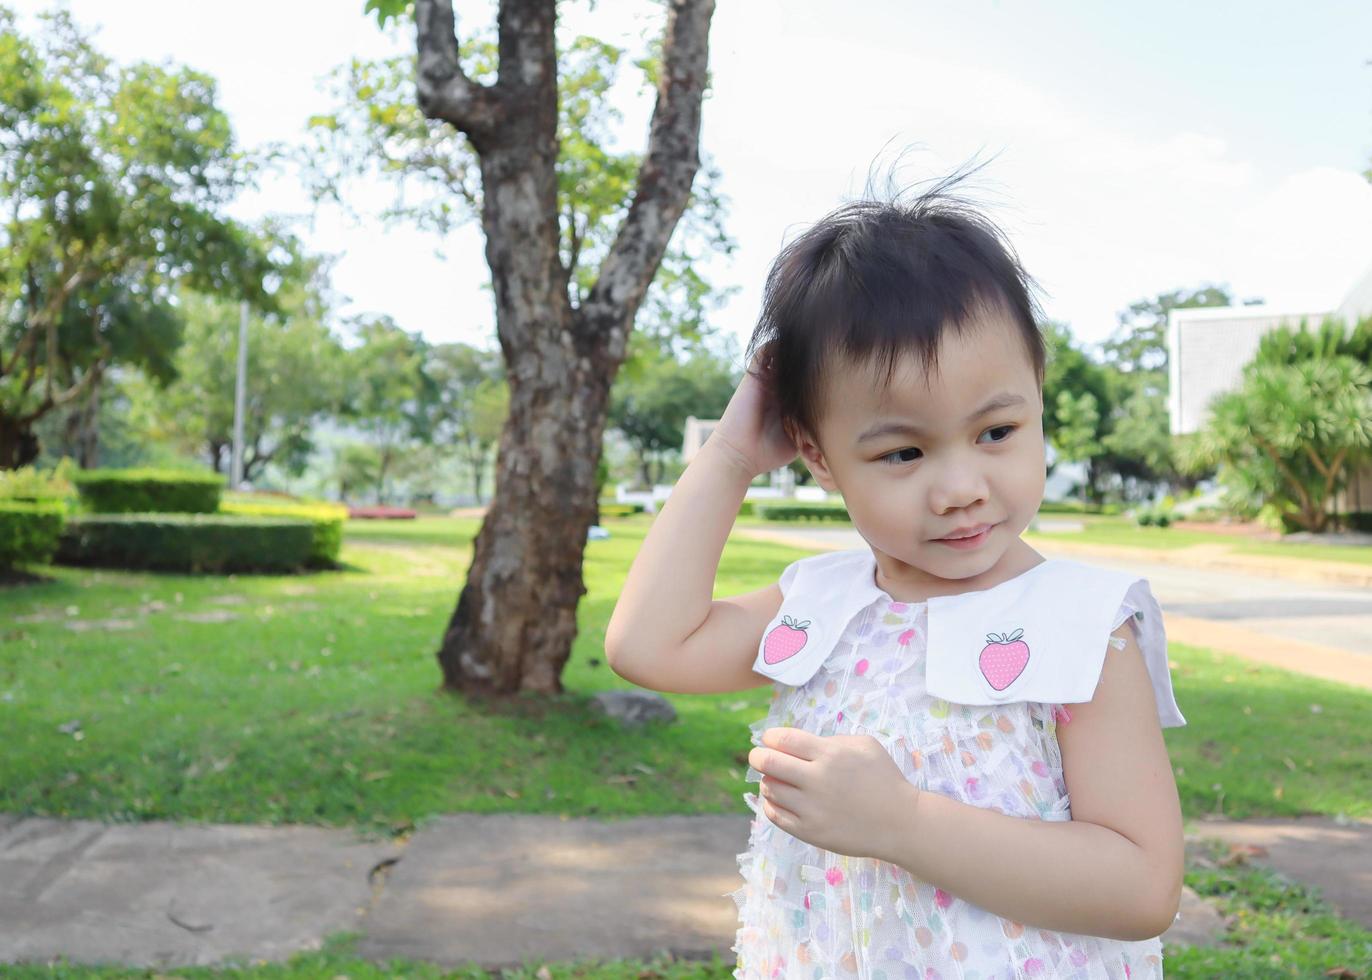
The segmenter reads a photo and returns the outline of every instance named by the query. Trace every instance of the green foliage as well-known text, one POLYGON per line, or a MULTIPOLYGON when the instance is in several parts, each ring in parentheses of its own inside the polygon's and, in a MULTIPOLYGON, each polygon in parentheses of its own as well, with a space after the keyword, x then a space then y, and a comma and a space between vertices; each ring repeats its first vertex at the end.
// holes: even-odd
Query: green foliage
POLYGON ((120 470, 93 469, 75 472, 72 477, 84 510, 98 514, 145 513, 150 512, 201 514, 212 514, 218 509, 225 481, 221 475, 193 470, 130 469, 120 470))
POLYGON ((57 548, 64 524, 67 509, 61 502, 50 500, 27 502, 10 499, 0 499, 0 570, 7 570, 17 565, 49 563, 57 548))
POLYGON ((777 502, 760 500, 752 502, 754 515, 764 520, 779 521, 816 520, 851 521, 845 504, 833 502, 777 502))
POLYGON ((603 517, 624 517, 644 512, 644 505, 637 503, 620 503, 612 501, 603 501, 598 504, 599 513, 603 517))
POLYGON ((181 317, 171 298, 176 283, 269 306, 277 265, 272 246, 280 237, 259 233, 222 215, 225 207, 249 181, 250 164, 234 144, 227 117, 218 107, 214 80, 190 69, 140 63, 120 68, 93 49, 64 9, 39 16, 46 29, 36 40, 19 34, 12 13, 0 7, 0 134, 0 196, 9 215, 0 236, 0 468, 22 465, 38 456, 34 421, 83 395, 114 364, 130 364, 165 382, 175 374, 171 356, 180 339, 181 317))
MULTIPOLYGON (((317 422, 338 413, 344 403, 345 353, 338 339, 323 322, 323 262, 301 259, 298 274, 303 281, 289 281, 279 291, 277 312, 249 315, 248 326, 243 473, 245 480, 257 481, 269 463, 294 476, 303 472, 314 449, 311 435, 317 422)), ((131 396, 138 402, 134 410, 144 421, 146 437, 174 445, 225 473, 230 469, 233 434, 240 314, 238 303, 181 289, 177 300, 185 321, 183 341, 174 358, 176 381, 163 387, 141 378, 130 385, 131 396)))
POLYGON ((1348 356, 1372 368, 1372 317, 1365 318, 1349 327, 1341 318, 1325 317, 1313 330, 1304 318, 1297 326, 1283 324, 1263 335, 1253 359, 1258 364, 1289 365, 1304 361, 1327 359, 1341 355, 1348 356))
POLYGON ((630 340, 638 352, 618 374, 612 388, 608 422, 619 430, 634 448, 639 465, 641 482, 649 486, 662 481, 664 473, 662 454, 682 448, 687 416, 709 419, 720 418, 738 382, 727 360, 702 349, 683 362, 635 336, 630 340))
POLYGON ((378 504, 387 502, 388 480, 400 459, 412 450, 416 440, 431 441, 434 425, 442 421, 442 413, 433 408, 439 397, 438 385, 425 367, 431 347, 418 332, 406 332, 387 317, 372 317, 355 322, 353 327, 360 344, 346 352, 345 419, 368 436, 372 452, 367 458, 378 504))
POLYGON ((0 500, 33 502, 48 501, 68 501, 74 496, 75 490, 71 477, 76 465, 69 459, 62 459, 53 470, 41 470, 33 466, 20 467, 16 470, 0 470, 0 500))
MULTIPOLYGON (((333 108, 308 120, 309 145, 293 152, 314 200, 332 202, 362 220, 342 190, 350 179, 378 175, 398 185, 395 200, 380 211, 380 219, 448 234, 455 226, 481 218, 482 198, 479 158, 467 137, 445 122, 428 118, 418 107, 415 89, 416 57, 407 55, 376 61, 353 60, 332 73, 333 108)), ((609 97, 625 58, 625 49, 593 37, 575 36, 558 44, 557 201, 560 258, 568 273, 568 297, 575 306, 588 293, 632 203, 642 154, 612 149, 622 115, 609 97)), ((707 318, 733 291, 714 288, 696 267, 706 255, 730 255, 737 245, 722 227, 726 205, 719 170, 705 158, 659 268, 635 318, 635 331, 653 339, 660 348, 680 354, 698 346, 715 333, 707 318)), ((494 36, 476 34, 462 38, 458 57, 466 74, 479 84, 492 84, 496 78, 500 58, 494 36)), ((367 8, 384 21, 402 15, 404 6, 392 0, 376 0, 367 8)), ((657 55, 631 61, 647 83, 657 72, 657 55)))
POLYGON ((312 542, 309 560, 310 567, 333 567, 337 565, 342 543, 344 522, 349 518, 346 506, 326 501, 257 501, 225 500, 220 504, 219 513, 236 515, 297 517, 312 522, 312 542))
MULTIPOLYGON (((1176 289, 1153 298, 1136 301, 1119 314, 1119 328, 1114 336, 1101 347, 1105 363, 1125 373, 1151 372, 1165 379, 1168 365, 1167 326, 1169 313, 1175 309, 1221 307, 1233 305, 1233 297, 1226 286, 1204 285, 1194 289, 1176 289)), ((1256 299, 1248 299, 1245 304, 1261 302, 1256 299)))
POLYGON ((302 518, 253 516, 229 514, 143 513, 77 516, 68 521, 55 559, 61 564, 137 569, 217 573, 248 571, 296 571, 309 567, 315 546, 315 523, 302 518))
POLYGON ((1175 518, 1174 513, 1170 508, 1163 506, 1138 509, 1135 514, 1136 521, 1141 526, 1154 526, 1162 528, 1168 528, 1175 518))
POLYGON ((1324 531, 1330 523, 1329 505, 1347 480, 1352 463, 1372 453, 1372 368, 1342 354, 1282 364, 1255 361, 1246 367, 1240 388, 1217 397, 1211 404, 1208 422, 1188 451, 1201 460, 1220 466, 1220 478, 1236 497, 1269 505, 1280 519, 1310 531, 1324 531))

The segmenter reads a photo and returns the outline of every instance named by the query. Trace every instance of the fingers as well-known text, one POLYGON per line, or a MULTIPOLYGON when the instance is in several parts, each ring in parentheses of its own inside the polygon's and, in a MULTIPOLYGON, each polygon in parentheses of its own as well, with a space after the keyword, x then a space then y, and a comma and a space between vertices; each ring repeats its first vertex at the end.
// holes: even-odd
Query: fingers
POLYGON ((749 752, 748 759, 750 765, 765 775, 794 786, 803 786, 805 777, 805 761, 781 752, 756 747, 749 752))
POLYGON ((764 782, 761 788, 762 806, 765 814, 775 823, 795 821, 795 813, 786 807, 788 800, 794 793, 794 789, 778 786, 769 780, 764 782))

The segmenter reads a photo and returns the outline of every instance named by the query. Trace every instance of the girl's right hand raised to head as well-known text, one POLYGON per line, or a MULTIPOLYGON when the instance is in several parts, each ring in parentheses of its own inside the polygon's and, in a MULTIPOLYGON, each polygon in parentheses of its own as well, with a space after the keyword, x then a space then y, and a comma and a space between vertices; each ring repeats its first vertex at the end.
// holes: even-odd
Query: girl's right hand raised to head
POLYGON ((772 392, 764 379, 769 375, 768 348, 764 347, 757 351, 720 420, 710 434, 706 444, 715 443, 747 471, 750 478, 785 466, 797 457, 798 449, 782 425, 778 408, 772 392))

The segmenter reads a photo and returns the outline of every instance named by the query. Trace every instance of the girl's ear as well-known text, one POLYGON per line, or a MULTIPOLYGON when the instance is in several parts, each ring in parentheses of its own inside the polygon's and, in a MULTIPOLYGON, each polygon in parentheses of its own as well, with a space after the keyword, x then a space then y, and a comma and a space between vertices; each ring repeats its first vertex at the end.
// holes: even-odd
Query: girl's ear
POLYGON ((810 435, 798 427, 788 426, 788 430, 801 458, 819 486, 828 492, 837 492, 838 488, 821 450, 818 445, 810 435))

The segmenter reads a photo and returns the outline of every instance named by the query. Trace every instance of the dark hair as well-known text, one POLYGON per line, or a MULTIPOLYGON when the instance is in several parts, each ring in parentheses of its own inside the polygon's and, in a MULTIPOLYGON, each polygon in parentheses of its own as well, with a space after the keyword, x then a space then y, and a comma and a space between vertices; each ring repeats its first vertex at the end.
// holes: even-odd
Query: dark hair
POLYGON ((1033 285, 1001 230, 971 206, 947 193, 960 176, 956 173, 910 201, 863 199, 840 206, 782 249, 768 274, 760 318, 747 347, 747 364, 752 365, 756 351, 767 349, 758 364, 760 378, 775 395, 783 424, 814 436, 823 389, 822 362, 838 353, 857 364, 875 356, 885 365, 884 384, 888 384, 900 353, 914 352, 924 370, 936 370, 939 339, 946 328, 961 329, 979 312, 994 311, 1007 313, 1019 328, 1041 385, 1046 355, 1037 306, 1029 291, 1033 285))

